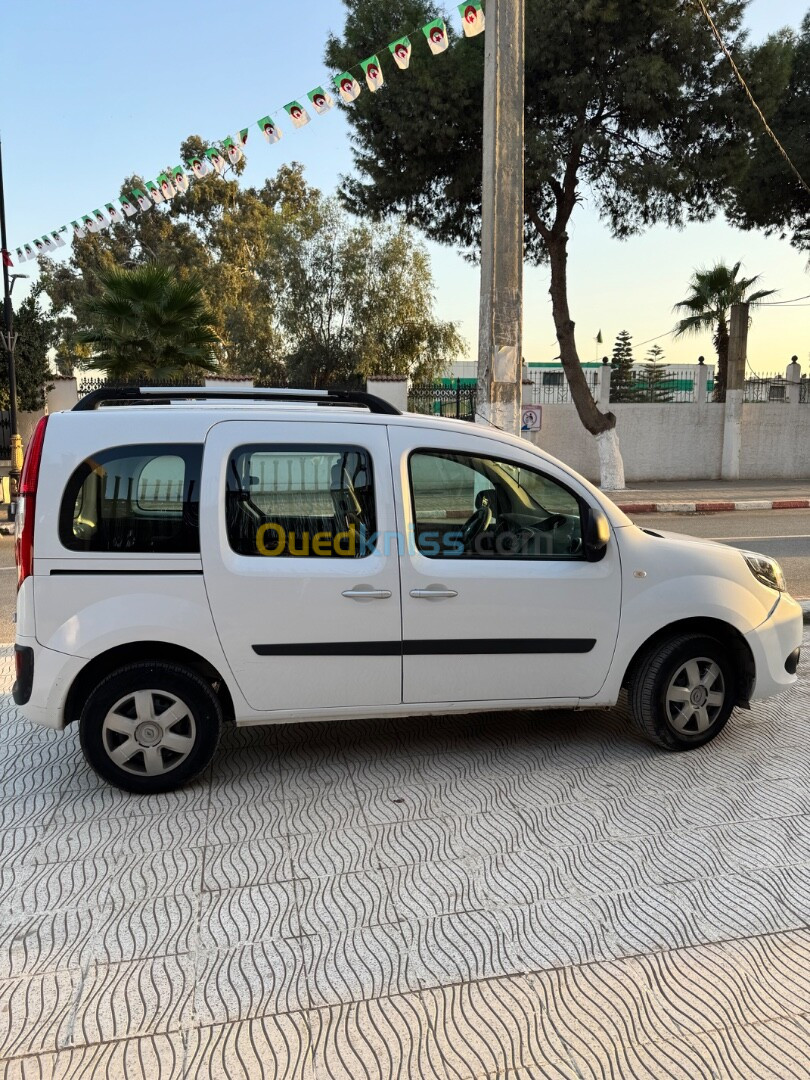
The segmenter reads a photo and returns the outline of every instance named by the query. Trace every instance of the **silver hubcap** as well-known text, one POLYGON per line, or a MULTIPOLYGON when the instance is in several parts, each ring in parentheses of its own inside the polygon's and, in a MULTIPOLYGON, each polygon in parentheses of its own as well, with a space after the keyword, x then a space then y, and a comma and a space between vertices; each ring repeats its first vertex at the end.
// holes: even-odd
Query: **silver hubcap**
POLYGON ((156 690, 140 690, 122 697, 107 713, 102 726, 102 736, 105 749, 112 762, 123 770, 136 775, 161 775, 176 767, 185 760, 193 748, 196 738, 196 728, 193 715, 183 701, 168 692, 156 690))
POLYGON ((705 657, 688 660, 675 673, 668 686, 665 700, 668 720, 674 729, 685 734, 699 734, 708 730, 720 714, 725 698, 725 688, 721 669, 715 661, 705 657))

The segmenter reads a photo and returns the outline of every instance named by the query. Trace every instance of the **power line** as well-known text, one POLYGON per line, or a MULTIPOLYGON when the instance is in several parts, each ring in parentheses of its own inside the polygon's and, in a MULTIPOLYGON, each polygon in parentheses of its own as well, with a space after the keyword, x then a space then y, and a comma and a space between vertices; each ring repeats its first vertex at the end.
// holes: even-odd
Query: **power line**
POLYGON ((706 19, 711 29, 713 34, 729 62, 737 79, 759 117, 766 132, 773 142, 797 179, 806 192, 810 195, 810 188, 773 131, 735 62, 731 53, 712 18, 703 0, 696 0, 706 19))
MULTIPOLYGON (((796 304, 800 301, 810 299, 810 294, 790 300, 756 304, 759 307, 782 306, 796 304)), ((806 304, 801 306, 807 306, 806 304)))

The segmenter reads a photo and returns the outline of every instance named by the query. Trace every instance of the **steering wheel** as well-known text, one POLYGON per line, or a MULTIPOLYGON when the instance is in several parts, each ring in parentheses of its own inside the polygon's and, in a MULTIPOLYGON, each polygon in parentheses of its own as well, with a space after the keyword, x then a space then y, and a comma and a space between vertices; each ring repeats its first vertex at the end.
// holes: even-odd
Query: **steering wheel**
POLYGON ((560 514, 552 514, 541 523, 538 523, 537 527, 540 531, 547 532, 552 531, 568 523, 565 516, 560 514))
POLYGON ((485 504, 473 512, 461 528, 460 537, 463 546, 466 550, 475 539, 479 535, 491 525, 493 518, 493 513, 489 506, 485 504))

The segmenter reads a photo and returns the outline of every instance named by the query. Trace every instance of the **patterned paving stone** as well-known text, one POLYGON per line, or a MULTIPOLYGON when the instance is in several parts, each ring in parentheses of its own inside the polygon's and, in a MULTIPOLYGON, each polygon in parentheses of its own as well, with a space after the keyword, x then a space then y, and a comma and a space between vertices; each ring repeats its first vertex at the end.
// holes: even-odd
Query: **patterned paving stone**
POLYGON ((35 730, 7 703, 0 720, 0 1080, 256 1077, 296 1080, 536 1080, 550 1078, 803 1078, 810 1074, 810 710, 810 672, 805 660, 796 692, 740 715, 713 744, 689 755, 664 755, 631 734, 622 711, 465 716, 228 731, 213 767, 186 791, 146 800, 111 790, 83 765, 75 734, 35 730))

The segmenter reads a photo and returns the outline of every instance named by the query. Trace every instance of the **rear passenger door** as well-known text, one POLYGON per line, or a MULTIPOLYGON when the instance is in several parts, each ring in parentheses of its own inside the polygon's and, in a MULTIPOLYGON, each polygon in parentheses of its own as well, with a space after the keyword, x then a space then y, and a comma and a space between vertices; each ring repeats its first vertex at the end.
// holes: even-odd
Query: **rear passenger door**
POLYGON ((322 709, 398 704, 401 700, 401 631, 397 545, 382 535, 395 533, 395 510, 386 425, 321 421, 314 423, 247 421, 224 421, 211 428, 205 446, 201 500, 201 553, 209 601, 224 652, 249 705, 257 711, 309 712, 322 709))

